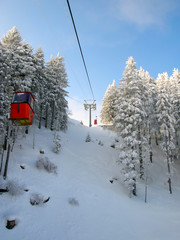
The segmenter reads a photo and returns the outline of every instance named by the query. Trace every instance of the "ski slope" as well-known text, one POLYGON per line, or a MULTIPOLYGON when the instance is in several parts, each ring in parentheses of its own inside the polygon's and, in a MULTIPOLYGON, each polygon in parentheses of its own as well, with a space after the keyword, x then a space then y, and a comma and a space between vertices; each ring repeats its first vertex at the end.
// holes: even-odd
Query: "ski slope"
POLYGON ((33 126, 30 130, 30 134, 23 136, 19 136, 15 143, 14 149, 10 156, 10 160, 8 170, 8 176, 5 182, 1 177, 1 187, 6 185, 8 181, 12 181, 22 190, 13 195, 9 193, 4 193, 0 195, 0 239, 5 240, 94 240, 180 240, 180 230, 179 226, 180 222, 180 185, 179 166, 176 166, 173 176, 173 194, 169 195, 166 177, 166 168, 161 151, 157 148, 154 149, 154 161, 149 168, 148 189, 147 203, 144 202, 144 191, 145 187, 143 182, 138 182, 137 189, 138 197, 129 198, 127 191, 122 184, 121 166, 117 164, 118 156, 118 150, 111 147, 114 142, 117 147, 119 143, 114 140, 119 138, 115 133, 98 127, 90 128, 82 125, 77 121, 70 119, 67 133, 60 132, 61 140, 61 150, 57 155, 53 151, 53 132, 43 128, 40 130, 35 127, 35 149, 32 148, 33 142, 33 126), (57 166, 57 174, 49 173, 42 169, 37 169, 36 162, 40 156, 46 157, 57 166), (48 202, 37 205, 31 205, 30 200, 35 193, 41 196, 44 200, 50 198, 48 202), (17 225, 12 229, 6 229, 6 223, 7 219, 15 219, 17 225), (91 142, 84 142, 88 133, 90 134, 91 142), (40 154, 40 150, 44 150, 44 154, 40 154), (98 144, 100 140, 104 146, 98 144), (112 184, 109 180, 113 180, 112 184))

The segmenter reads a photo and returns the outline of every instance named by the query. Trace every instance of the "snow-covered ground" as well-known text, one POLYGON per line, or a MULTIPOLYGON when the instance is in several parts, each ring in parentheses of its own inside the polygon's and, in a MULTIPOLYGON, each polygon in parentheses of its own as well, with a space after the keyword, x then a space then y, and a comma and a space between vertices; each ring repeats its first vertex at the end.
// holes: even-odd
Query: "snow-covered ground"
POLYGON ((169 194, 166 174, 167 170, 161 151, 157 148, 154 149, 154 161, 149 168, 148 189, 147 203, 144 202, 144 193, 145 188, 144 183, 139 182, 137 187, 138 197, 129 198, 126 190, 121 183, 121 166, 116 163, 118 156, 118 150, 110 147, 115 142, 116 134, 112 132, 99 127, 89 128, 74 120, 70 120, 67 133, 60 132, 62 146, 58 155, 53 152, 53 132, 46 129, 35 129, 35 149, 32 148, 33 136, 33 127, 30 128, 30 133, 24 137, 18 137, 11 155, 8 170, 8 176, 5 183, 1 177, 1 186, 10 181, 12 186, 12 182, 19 186, 19 194, 18 193, 13 196, 9 193, 4 193, 0 195, 0 239, 5 240, 108 240, 180 240, 180 168, 176 164, 176 169, 173 176, 173 195, 169 194), (42 169, 37 169, 36 162, 39 157, 46 157, 57 166, 57 174, 49 173, 42 169), (37 194, 41 199, 45 200, 50 197, 48 202, 37 205, 31 205, 30 201, 33 197, 38 198, 33 194, 37 194), (16 226, 10 230, 6 228, 6 221, 11 218, 16 220, 16 226), (92 142, 84 142, 88 133, 90 134, 92 142), (44 155, 39 153, 40 149, 45 151, 44 155), (100 140, 104 146, 98 144, 100 140), (20 191, 20 190, 28 189, 30 191, 20 191), (113 183, 109 182, 113 179, 113 183))

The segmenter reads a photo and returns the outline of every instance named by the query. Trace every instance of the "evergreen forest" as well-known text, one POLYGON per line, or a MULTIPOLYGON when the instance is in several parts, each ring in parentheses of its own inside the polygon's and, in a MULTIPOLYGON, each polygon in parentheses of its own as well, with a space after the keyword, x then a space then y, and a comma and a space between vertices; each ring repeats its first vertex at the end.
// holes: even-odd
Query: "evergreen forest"
POLYGON ((18 127, 12 124, 9 118, 10 109, 12 98, 14 92, 28 91, 32 93, 35 99, 35 116, 34 120, 40 129, 42 124, 47 128, 53 130, 61 130, 65 131, 67 127, 67 117, 68 103, 66 99, 68 93, 66 90, 68 83, 67 76, 64 63, 64 59, 58 53, 56 57, 51 57, 49 61, 45 63, 43 50, 40 46, 34 53, 32 46, 22 40, 21 36, 17 28, 13 27, 8 33, 4 35, 0 42, 0 155, 7 147, 7 141, 15 141, 16 132, 18 127))
POLYGON ((126 63, 126 66, 118 87, 115 86, 115 82, 111 85, 109 85, 103 99, 101 111, 101 119, 103 124, 108 125, 112 125, 115 130, 122 137, 123 141, 119 146, 119 158, 118 162, 123 165, 123 170, 124 182, 129 190, 129 195, 136 195, 136 184, 139 179, 146 181, 149 164, 153 164, 153 145, 159 145, 166 157, 165 162, 167 166, 167 180, 169 187, 169 192, 172 193, 172 184, 171 178, 173 173, 172 168, 174 162, 179 160, 180 152, 179 143, 180 145, 180 73, 178 69, 174 69, 171 77, 166 73, 159 74, 156 80, 151 77, 149 73, 141 67, 138 71, 133 57, 129 57, 126 63))

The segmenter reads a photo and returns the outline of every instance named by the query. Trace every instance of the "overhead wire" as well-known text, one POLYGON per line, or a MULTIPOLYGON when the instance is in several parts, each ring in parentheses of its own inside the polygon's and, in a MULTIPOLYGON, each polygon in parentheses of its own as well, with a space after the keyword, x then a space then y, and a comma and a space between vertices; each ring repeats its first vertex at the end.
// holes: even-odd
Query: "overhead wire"
MULTIPOLYGON (((39 1, 40 0, 35 0, 45 20, 51 33, 55 40, 58 46, 62 45, 61 44, 53 29, 51 23, 50 25, 50 21, 49 21, 47 16, 44 11, 39 1)), ((78 84, 81 89, 81 90, 84 95, 84 91, 76 75, 71 66, 71 65, 67 59, 66 57, 66 62, 67 62, 71 70, 71 71, 75 77, 76 80, 78 84)), ((66 56, 61 46, 61 51, 65 58, 65 56, 66 56)))
POLYGON ((71 8, 69 1, 70 0, 66 0, 67 2, 68 7, 70 14, 73 25, 77 40, 79 48, 83 62, 84 66, 88 81, 90 89, 92 94, 93 100, 95 100, 95 99, 91 83, 90 78, 88 73, 86 64, 82 50, 79 38, 77 31, 77 30, 73 16, 71 8))
MULTIPOLYGON (((66 0, 63 0, 64 9, 66 14, 69 26, 72 34, 75 45, 77 44, 77 42, 76 38, 74 34, 74 28, 73 28, 69 14, 66 3, 66 0)), ((81 62, 80 60, 82 67, 83 69, 84 67, 82 60, 81 62)))
POLYGON ((84 103, 76 99, 69 96, 66 96, 71 99, 72 99, 72 100, 82 104, 84 104, 84 103))
MULTIPOLYGON (((84 57, 81 46, 77 31, 74 20, 71 9, 70 5, 68 0, 67 0, 68 8, 70 12, 71 20, 72 18, 73 25, 75 32, 77 40, 81 55, 83 62, 83 63, 85 70, 87 76, 88 82, 93 99, 95 102, 95 99, 91 83, 87 69, 84 57)), ((57 43, 57 45, 61 45, 59 40, 56 35, 52 27, 52 26, 49 21, 47 16, 44 11, 39 1, 40 0, 35 0, 45 20, 52 35, 57 43)), ((84 104, 84 103, 80 101, 69 96, 67 97, 71 99, 74 101, 78 102, 82 104, 84 104)), ((74 75, 76 75, 75 73, 72 68, 69 62, 66 59, 66 61, 71 69, 71 70, 74 75)), ((84 95, 84 93, 82 87, 77 79, 77 77, 75 76, 75 78, 78 83, 80 88, 84 95)), ((61 47, 61 50, 64 56, 65 56, 65 54, 61 47)))

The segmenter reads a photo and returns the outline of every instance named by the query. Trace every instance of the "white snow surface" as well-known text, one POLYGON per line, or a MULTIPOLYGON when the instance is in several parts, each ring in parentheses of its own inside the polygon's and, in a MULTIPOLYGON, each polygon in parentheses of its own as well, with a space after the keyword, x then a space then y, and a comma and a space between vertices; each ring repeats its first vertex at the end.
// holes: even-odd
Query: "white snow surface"
POLYGON ((173 189, 173 194, 169 194, 166 174, 167 170, 162 153, 158 148, 154 148, 154 161, 149 168, 148 189, 147 203, 144 202, 144 198, 145 188, 144 183, 139 181, 137 185, 137 197, 129 198, 127 191, 121 182, 121 167, 117 162, 119 153, 117 149, 110 147, 118 137, 114 132, 97 127, 89 128, 82 125, 77 121, 70 119, 67 132, 60 132, 62 146, 58 154, 53 153, 53 132, 44 128, 41 129, 35 128, 35 149, 32 148, 33 136, 33 127, 30 128, 30 133, 24 137, 20 137, 16 140, 14 148, 10 155, 10 159, 6 181, 0 179, 2 185, 8 181, 12 181, 21 188, 29 189, 29 192, 22 191, 18 194, 13 196, 8 193, 4 193, 0 195, 0 240, 7 240, 112 240, 180 240, 180 169, 177 163, 174 172, 172 181, 173 189), (36 162, 40 155, 39 149, 45 150, 44 156, 57 166, 57 174, 47 172, 43 169, 36 169, 36 162), (44 200, 50 197, 49 201, 40 205, 30 205, 30 198, 35 194, 39 194, 44 200), (16 226, 10 230, 6 228, 6 223, 7 219, 16 219, 16 226), (92 142, 85 142, 86 137, 89 132, 92 142), (102 146, 97 143, 100 141, 105 145, 102 146), (115 178, 112 184, 109 182, 115 178), (20 168, 21 164, 25 169, 20 168))

